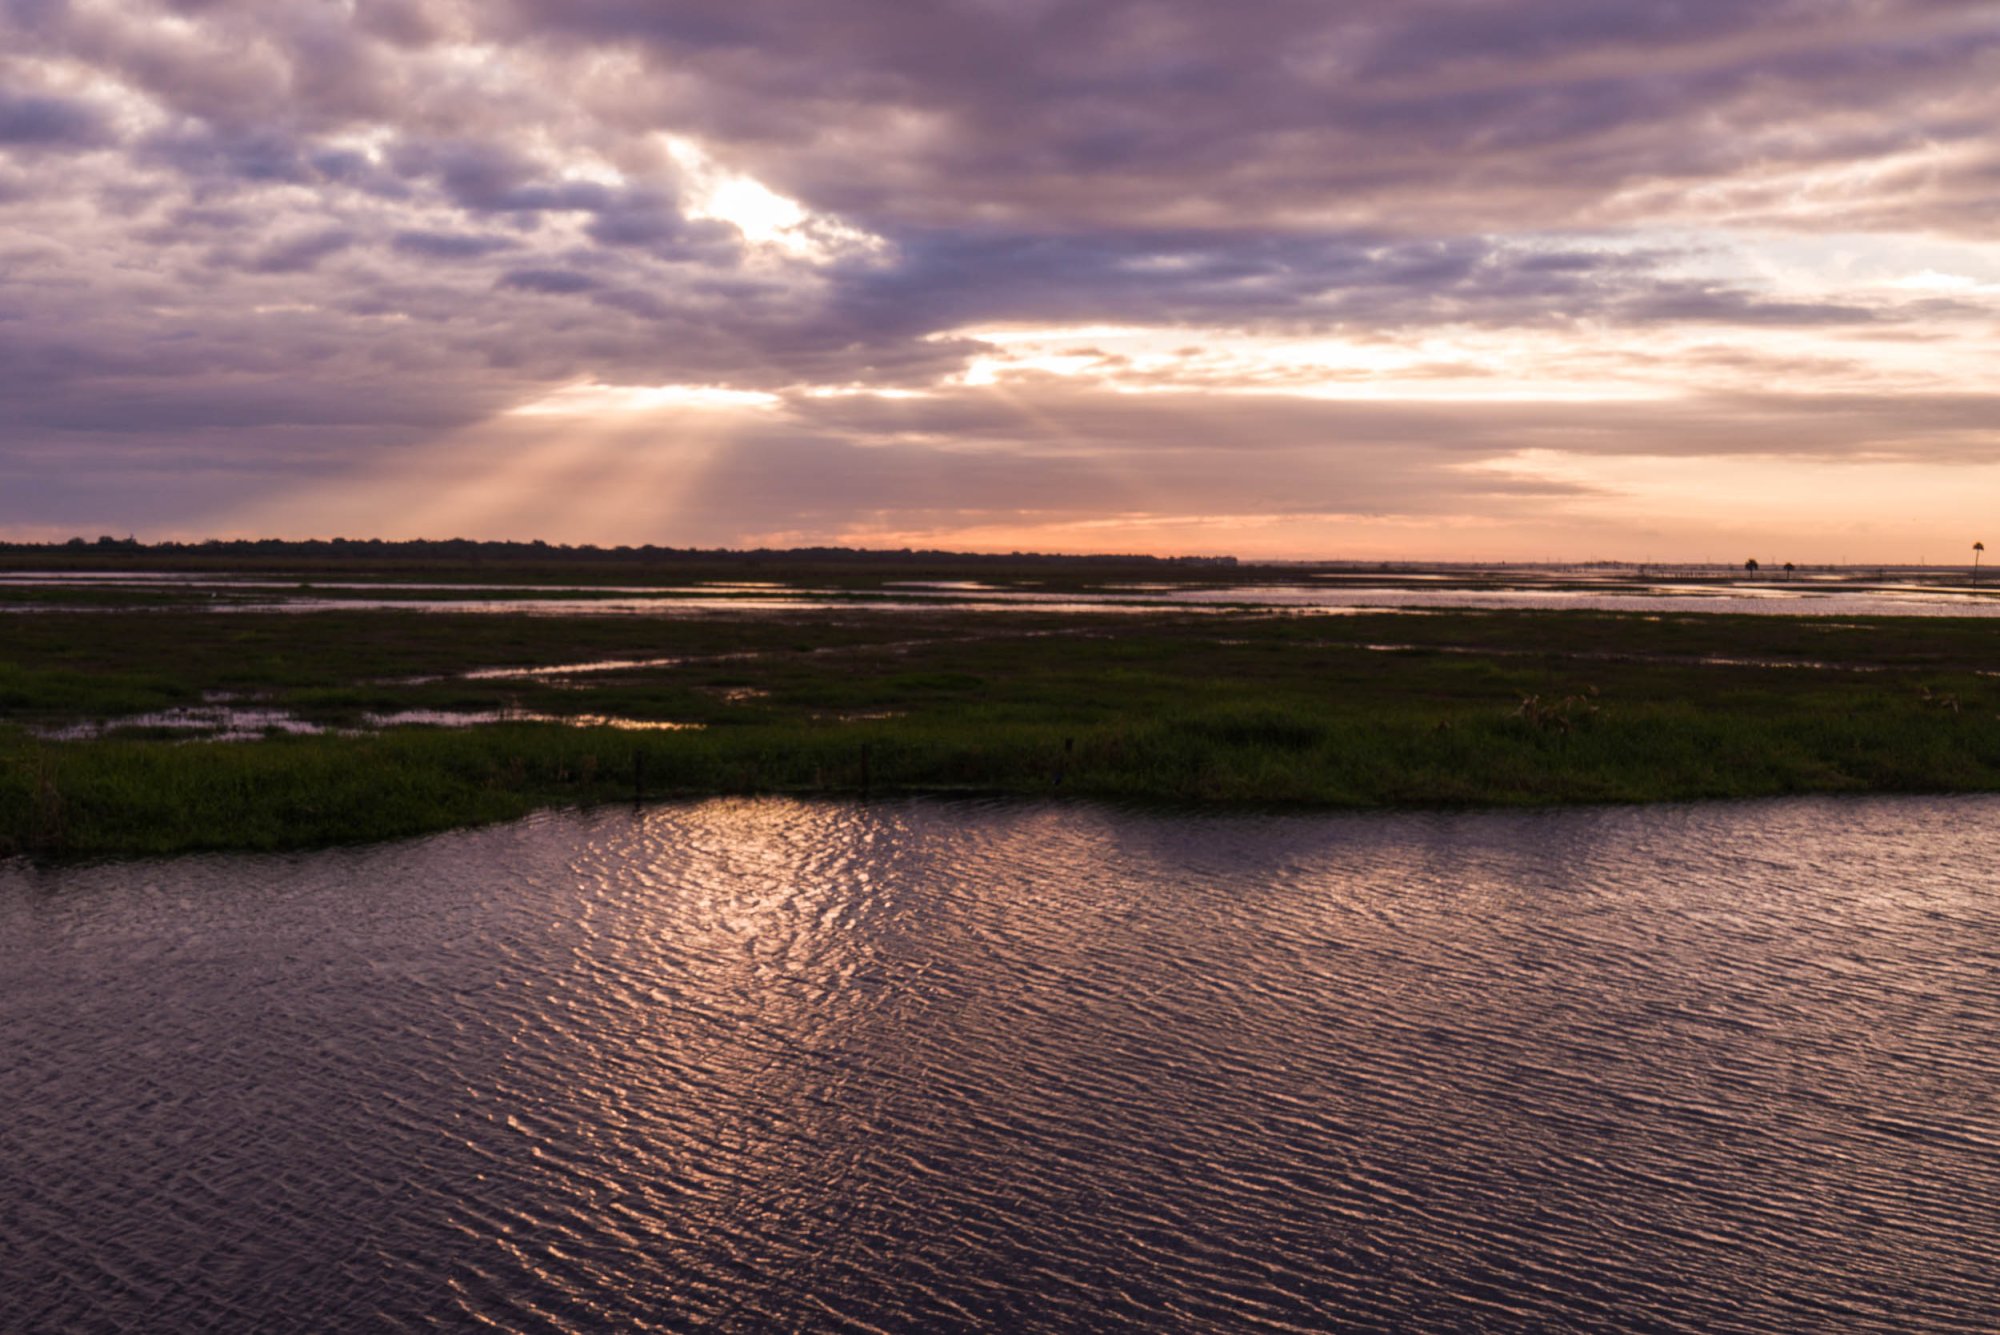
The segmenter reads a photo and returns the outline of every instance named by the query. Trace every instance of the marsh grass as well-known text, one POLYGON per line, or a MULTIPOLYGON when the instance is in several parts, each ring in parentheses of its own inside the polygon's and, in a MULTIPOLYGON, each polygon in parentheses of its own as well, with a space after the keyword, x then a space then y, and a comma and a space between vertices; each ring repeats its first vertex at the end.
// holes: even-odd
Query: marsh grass
POLYGON ((14 619, 0 653, 0 716, 24 724, 145 712, 223 688, 333 722, 398 708, 500 708, 702 722, 702 731, 659 733, 523 724, 211 743, 120 737, 58 744, 0 725, 0 850, 57 856, 298 847, 395 837, 516 816, 543 806, 709 794, 975 792, 1206 804, 1298 804, 1325 807, 1654 801, 1825 792, 2000 790, 2000 681, 1979 675, 2000 642, 1992 623, 1845 623, 1531 613, 1380 618, 947 616, 678 620, 323 614, 242 625, 233 617, 151 612, 14 619), (498 664, 531 665, 599 657, 678 656, 677 664, 570 679, 406 680, 498 664), (1810 668, 1707 661, 1720 657, 1834 664, 1810 668))

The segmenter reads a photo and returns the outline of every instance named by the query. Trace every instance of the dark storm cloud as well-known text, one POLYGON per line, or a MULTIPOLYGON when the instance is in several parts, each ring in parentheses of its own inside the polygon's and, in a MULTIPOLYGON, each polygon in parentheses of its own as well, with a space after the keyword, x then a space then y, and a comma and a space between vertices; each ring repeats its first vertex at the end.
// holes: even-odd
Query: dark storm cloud
POLYGON ((110 142, 112 134, 101 112, 82 102, 53 97, 33 96, 10 96, 0 91, 0 145, 64 148, 71 149, 94 147, 110 142))
POLYGON ((1883 316, 1872 308, 1832 302, 1815 303, 1761 299, 1744 291, 1704 285, 1667 283, 1624 299, 1615 308, 1618 315, 1634 322, 1696 321, 1706 324, 1788 326, 1875 324, 1883 316))
POLYGON ((1648 290, 1647 272, 1666 256, 1579 250, 1534 250, 1488 238, 1398 240, 1382 237, 1221 236, 1192 232, 1165 235, 1142 231, 1108 235, 928 231, 901 236, 894 266, 857 264, 841 273, 835 309, 856 323, 876 330, 918 333, 982 322, 1130 320, 1145 323, 1221 323, 1240 326, 1309 326, 1361 320, 1391 326, 1449 321, 1518 323, 1648 290))
POLYGON ((615 197, 605 186, 592 182, 551 183, 543 179, 540 167, 522 154, 503 144, 474 141, 435 142, 413 141, 399 145, 391 161, 397 171, 407 178, 433 179, 455 206, 472 213, 564 211, 596 212, 609 207, 615 197))
POLYGON ((270 127, 224 128, 189 121, 149 136, 138 145, 134 165, 156 167, 179 177, 194 189, 280 184, 303 185, 323 183, 323 175, 293 135, 270 127))
POLYGON ((660 259, 694 261, 725 269, 736 265, 741 257, 741 235, 735 227, 711 220, 685 218, 674 199, 660 191, 632 190, 615 193, 596 207, 584 233, 590 240, 609 248, 629 247, 641 249, 660 259))
POLYGON ((1981 138, 1944 92, 2000 34, 1988 7, 1825 0, 1682 3, 1317 3, 1247 0, 1222 10, 1203 0, 912 7, 895 2, 640 5, 623 0, 512 0, 510 31, 524 38, 629 43, 666 71, 699 60, 709 77, 627 113, 698 117, 704 131, 738 139, 784 182, 836 208, 929 221, 998 212, 1039 218, 1154 221, 1191 212, 1213 226, 1254 225, 1260 214, 1423 200, 1434 216, 1401 219, 1416 230, 1473 217, 1548 226, 1630 180, 1703 174, 1745 160, 1816 162, 1852 151, 1827 135, 1836 108, 1896 107, 1902 143, 1981 138), (856 128, 880 128, 893 150, 874 160, 824 149, 856 128), (928 188, 903 190, 914 171, 928 188))
POLYGON ((546 294, 573 294, 588 291, 599 286, 598 280, 587 275, 572 271, 549 269, 521 269, 507 272, 497 281, 500 287, 546 294))
POLYGON ((356 7, 356 24, 360 31, 401 48, 418 48, 440 40, 447 31, 421 0, 360 0, 356 7))
MULTIPOLYGON (((1817 59, 1841 61, 1840 24, 1861 20, 1907 25, 1928 15, 1952 16, 1973 7, 1951 0, 1880 5, 1861 0, 1693 0, 1689 3, 1604 5, 1593 0, 1514 0, 1507 4, 1416 5, 1411 22, 1385 25, 1355 68, 1360 77, 1411 77, 1466 64, 1487 68, 1527 65, 1583 50, 1610 48, 1659 52, 1699 43, 1723 43, 1746 36, 1822 27, 1834 30, 1833 41, 1812 43, 1830 53, 1817 59)), ((1725 47, 1718 62, 1726 70, 1757 59, 1755 50, 1733 58, 1725 47)), ((1869 51, 1879 60, 1884 47, 1871 44, 1869 51)))
POLYGON ((323 260, 356 244, 358 239, 355 233, 345 228, 332 227, 319 229, 276 241, 253 258, 248 266, 251 271, 264 274, 300 273, 313 269, 323 260))
POLYGON ((400 230, 392 237, 392 246, 399 252, 428 259, 475 259, 518 246, 519 242, 512 238, 488 234, 415 230, 400 230))

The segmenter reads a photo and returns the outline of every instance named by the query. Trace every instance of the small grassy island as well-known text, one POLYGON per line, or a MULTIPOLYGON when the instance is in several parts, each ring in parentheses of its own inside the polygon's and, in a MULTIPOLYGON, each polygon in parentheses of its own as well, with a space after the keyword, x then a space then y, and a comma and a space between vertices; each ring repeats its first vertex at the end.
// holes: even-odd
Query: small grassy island
POLYGON ((285 565, 266 561, 240 585, 213 569, 202 580, 14 584, 0 598, 0 852, 62 857, 298 847, 400 836, 513 817, 550 805, 711 794, 993 793, 1205 804, 1298 804, 1327 807, 1661 801, 1813 793, 2000 790, 2000 620, 1456 610, 1325 615, 1233 605, 1229 583, 1271 573, 1109 568, 713 569, 637 579, 620 568, 285 565), (1202 606, 1061 606, 1063 597, 1164 579, 1212 591, 1202 606), (942 596, 925 606, 870 602, 887 587, 969 580, 1020 601, 969 607, 942 596), (653 591, 691 596, 667 612, 629 604, 653 591))

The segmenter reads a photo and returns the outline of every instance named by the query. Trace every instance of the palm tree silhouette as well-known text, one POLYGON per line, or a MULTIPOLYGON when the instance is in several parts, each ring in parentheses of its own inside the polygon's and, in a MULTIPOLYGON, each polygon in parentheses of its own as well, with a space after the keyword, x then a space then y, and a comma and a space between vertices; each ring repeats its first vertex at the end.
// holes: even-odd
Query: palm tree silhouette
POLYGON ((1982 541, 1976 541, 1973 545, 1975 556, 1972 578, 1972 582, 1976 587, 1980 557, 1985 549, 1982 541))

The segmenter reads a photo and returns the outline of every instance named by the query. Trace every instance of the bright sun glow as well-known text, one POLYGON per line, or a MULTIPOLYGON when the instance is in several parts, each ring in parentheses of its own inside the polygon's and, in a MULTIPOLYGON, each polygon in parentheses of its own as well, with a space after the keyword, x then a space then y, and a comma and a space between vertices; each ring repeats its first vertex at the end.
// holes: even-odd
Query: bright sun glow
POLYGON ((661 139, 684 177, 683 207, 690 218, 719 220, 735 227, 752 246, 795 259, 822 263, 846 253, 879 251, 883 246, 882 239, 829 216, 814 214, 795 199, 782 195, 752 176, 725 168, 698 143, 681 135, 661 135, 661 139))
POLYGON ((507 415, 517 417, 596 417, 685 410, 767 409, 778 405, 779 397, 768 392, 734 389, 708 385, 671 385, 637 386, 584 382, 563 387, 543 397, 508 410, 507 415))
POLYGON ((722 179, 713 185, 703 201, 702 210, 707 216, 731 222, 753 243, 779 244, 808 218, 806 210, 795 201, 778 194, 754 179, 736 176, 722 179))

